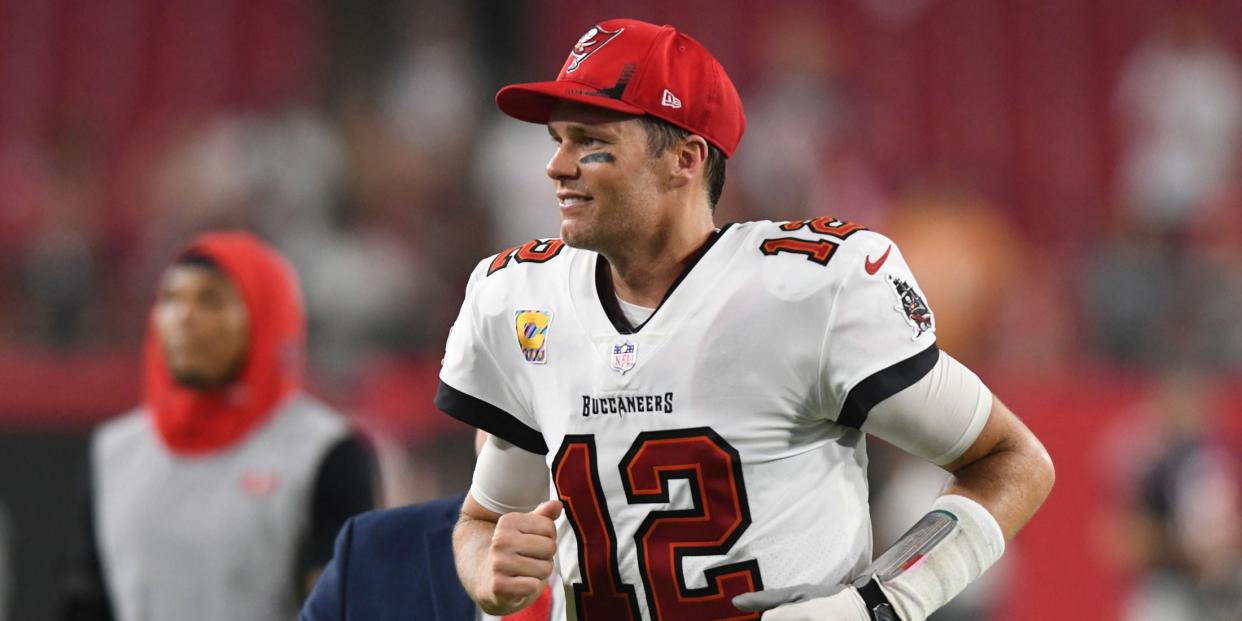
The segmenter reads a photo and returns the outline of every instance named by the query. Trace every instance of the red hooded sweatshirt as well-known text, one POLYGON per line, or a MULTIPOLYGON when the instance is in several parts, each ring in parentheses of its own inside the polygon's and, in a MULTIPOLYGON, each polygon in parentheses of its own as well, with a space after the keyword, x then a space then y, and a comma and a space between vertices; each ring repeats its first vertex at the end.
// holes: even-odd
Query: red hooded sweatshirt
POLYGON ((195 239, 181 254, 206 257, 217 265, 239 290, 249 313, 249 344, 236 379, 226 387, 213 391, 196 391, 176 385, 167 366, 152 314, 146 336, 144 372, 144 401, 161 438, 172 452, 182 455, 203 455, 223 450, 239 442, 269 418, 281 400, 301 386, 305 335, 304 313, 295 273, 290 264, 274 250, 249 233, 229 231, 204 234, 195 239))

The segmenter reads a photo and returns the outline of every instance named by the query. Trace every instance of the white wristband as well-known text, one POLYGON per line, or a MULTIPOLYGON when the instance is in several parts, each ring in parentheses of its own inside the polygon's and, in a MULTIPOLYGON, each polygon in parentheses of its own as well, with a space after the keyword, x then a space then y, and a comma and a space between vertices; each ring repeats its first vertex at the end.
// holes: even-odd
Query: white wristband
POLYGON ((973 500, 960 495, 943 495, 936 500, 930 513, 878 559, 869 570, 903 621, 923 621, 933 612, 948 602, 998 560, 1004 551, 1005 541, 999 524, 987 509, 973 500), (932 525, 921 529, 926 524, 932 525))

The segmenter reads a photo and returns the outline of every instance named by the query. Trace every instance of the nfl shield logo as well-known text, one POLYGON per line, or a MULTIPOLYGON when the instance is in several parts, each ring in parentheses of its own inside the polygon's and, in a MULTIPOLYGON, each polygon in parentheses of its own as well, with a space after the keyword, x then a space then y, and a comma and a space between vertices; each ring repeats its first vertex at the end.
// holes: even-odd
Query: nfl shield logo
POLYGON ((611 368, 623 374, 634 367, 636 362, 636 344, 628 340, 623 343, 613 345, 611 352, 611 368))

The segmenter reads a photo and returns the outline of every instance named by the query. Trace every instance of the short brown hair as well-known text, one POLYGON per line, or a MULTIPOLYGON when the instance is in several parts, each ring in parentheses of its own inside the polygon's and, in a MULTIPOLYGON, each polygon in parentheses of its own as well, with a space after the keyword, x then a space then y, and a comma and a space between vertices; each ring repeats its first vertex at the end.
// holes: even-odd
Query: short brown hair
MULTIPOLYGON (((688 138, 691 133, 666 121, 650 115, 644 115, 640 118, 648 137, 648 149, 651 155, 658 155, 688 138)), ((713 212, 722 193, 726 174, 725 167, 726 159, 720 149, 708 142, 708 154, 705 165, 704 177, 708 191, 709 207, 713 212)))

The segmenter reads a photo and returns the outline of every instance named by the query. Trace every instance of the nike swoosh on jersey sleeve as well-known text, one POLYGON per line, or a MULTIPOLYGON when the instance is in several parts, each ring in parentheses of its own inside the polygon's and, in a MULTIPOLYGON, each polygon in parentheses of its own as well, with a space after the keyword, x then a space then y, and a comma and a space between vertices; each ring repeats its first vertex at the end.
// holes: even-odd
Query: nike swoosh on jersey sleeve
POLYGON ((892 249, 892 245, 890 244, 883 254, 876 260, 872 261, 869 255, 866 257, 865 266, 865 270, 868 275, 875 275, 883 265, 887 259, 892 249))

